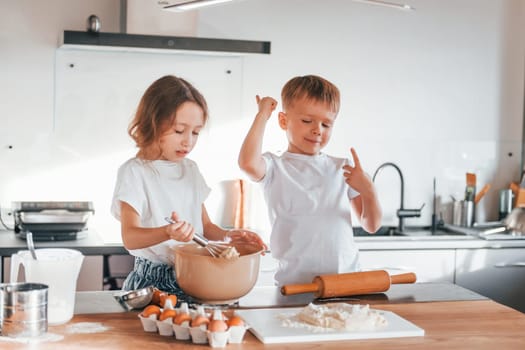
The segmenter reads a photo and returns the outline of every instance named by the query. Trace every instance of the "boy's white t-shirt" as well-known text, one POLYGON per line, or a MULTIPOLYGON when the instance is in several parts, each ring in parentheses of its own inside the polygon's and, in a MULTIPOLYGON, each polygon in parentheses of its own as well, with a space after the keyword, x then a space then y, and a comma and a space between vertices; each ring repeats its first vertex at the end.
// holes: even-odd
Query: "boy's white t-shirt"
POLYGON ((345 184, 342 167, 346 164, 351 164, 348 159, 332 157, 322 153, 313 156, 286 152, 279 156, 268 152, 262 155, 266 162, 266 173, 261 182, 268 207, 271 226, 270 245, 272 256, 279 261, 279 266, 274 278, 279 285, 311 282, 316 275, 359 271, 358 250, 354 242, 351 218, 350 200, 360 194, 345 184))
MULTIPOLYGON (((142 227, 157 227, 167 225, 165 218, 171 216, 172 210, 178 214, 179 218, 192 224, 197 232, 202 233, 203 229, 202 222, 202 204, 210 193, 210 189, 207 185, 195 162, 184 157, 180 162, 175 162, 163 160, 145 161, 138 158, 132 158, 124 163, 119 169, 111 207, 112 214, 120 221, 120 201, 127 202, 139 214, 142 227)), ((145 258, 154 262, 173 265, 171 247, 182 243, 170 239, 148 248, 129 250, 131 255, 145 258)))

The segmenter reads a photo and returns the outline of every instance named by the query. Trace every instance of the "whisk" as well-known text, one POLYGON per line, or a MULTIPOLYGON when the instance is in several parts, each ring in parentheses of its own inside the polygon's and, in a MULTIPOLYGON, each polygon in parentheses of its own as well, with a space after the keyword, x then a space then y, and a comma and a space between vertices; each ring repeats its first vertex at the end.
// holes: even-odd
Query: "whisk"
MULTIPOLYGON (((226 242, 214 241, 210 241, 198 233, 194 233, 192 238, 194 242, 205 248, 210 254, 211 256, 216 258, 224 256, 226 252, 234 248, 226 242)), ((164 217, 166 221, 173 224, 177 222, 168 217, 164 217)))

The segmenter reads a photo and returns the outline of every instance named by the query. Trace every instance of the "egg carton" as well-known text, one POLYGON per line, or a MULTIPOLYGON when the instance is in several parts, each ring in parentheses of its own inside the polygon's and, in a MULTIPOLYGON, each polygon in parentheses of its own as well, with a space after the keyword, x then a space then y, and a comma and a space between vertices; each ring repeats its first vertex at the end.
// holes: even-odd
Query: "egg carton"
MULTIPOLYGON (((213 348, 225 347, 229 343, 242 343, 246 331, 249 327, 243 321, 244 325, 233 325, 224 331, 211 331, 207 329, 206 324, 194 327, 189 327, 190 320, 194 320, 197 316, 202 315, 193 310, 189 311, 190 317, 179 324, 174 323, 173 317, 168 317, 162 320, 159 319, 159 315, 161 315, 167 308, 159 308, 160 313, 154 313, 148 316, 144 316, 142 312, 138 316, 145 332, 157 333, 162 336, 171 336, 178 340, 185 341, 190 341, 195 344, 208 344, 213 348)), ((175 313, 181 315, 188 312, 187 305, 181 305, 181 308, 173 309, 175 313)), ((209 314, 205 316, 209 319, 209 314)))

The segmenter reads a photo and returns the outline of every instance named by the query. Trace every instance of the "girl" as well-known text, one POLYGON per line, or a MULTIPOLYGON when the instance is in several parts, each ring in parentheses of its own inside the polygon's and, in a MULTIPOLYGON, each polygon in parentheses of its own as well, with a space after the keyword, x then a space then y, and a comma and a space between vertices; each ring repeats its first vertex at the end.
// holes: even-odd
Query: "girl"
POLYGON ((185 80, 174 76, 164 76, 153 83, 145 92, 138 106, 135 116, 128 129, 129 134, 135 142, 139 150, 135 157, 125 162, 119 169, 111 207, 112 214, 121 222, 121 232, 124 245, 131 255, 135 256, 134 270, 128 275, 123 285, 123 290, 133 290, 152 285, 161 290, 178 296, 179 301, 189 300, 179 288, 174 274, 171 247, 191 240, 194 232, 202 232, 207 239, 216 240, 249 241, 265 247, 259 236, 253 232, 236 230, 225 230, 212 223, 203 204, 210 191, 196 163, 186 157, 193 149, 208 118, 207 104, 201 93, 185 80), (166 224, 165 216, 170 216, 175 224, 166 224))

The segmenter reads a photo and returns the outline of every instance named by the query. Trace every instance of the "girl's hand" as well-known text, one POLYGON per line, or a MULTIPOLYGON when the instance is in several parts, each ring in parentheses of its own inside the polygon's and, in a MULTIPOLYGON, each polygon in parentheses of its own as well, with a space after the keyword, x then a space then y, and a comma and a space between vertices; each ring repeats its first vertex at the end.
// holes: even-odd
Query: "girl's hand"
POLYGON ((258 105, 259 111, 258 110, 258 115, 264 116, 266 119, 270 118, 270 117, 272 113, 275 109, 277 105, 277 101, 273 98, 268 96, 261 99, 259 95, 256 95, 256 101, 258 105))
POLYGON ((226 240, 230 240, 233 243, 243 243, 254 244, 260 246, 263 250, 262 254, 264 255, 264 251, 268 249, 266 245, 260 237, 259 235, 251 231, 240 229, 236 229, 228 231, 225 237, 226 240))
POLYGON ((171 217, 171 223, 166 226, 166 232, 170 239, 182 242, 187 242, 191 240, 195 231, 194 227, 189 223, 184 221, 180 221, 176 212, 172 212, 171 217))

